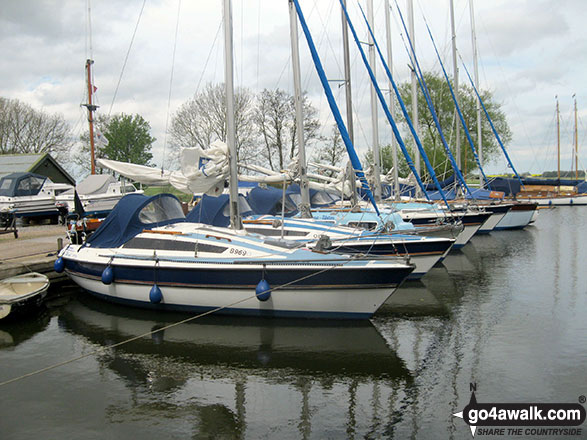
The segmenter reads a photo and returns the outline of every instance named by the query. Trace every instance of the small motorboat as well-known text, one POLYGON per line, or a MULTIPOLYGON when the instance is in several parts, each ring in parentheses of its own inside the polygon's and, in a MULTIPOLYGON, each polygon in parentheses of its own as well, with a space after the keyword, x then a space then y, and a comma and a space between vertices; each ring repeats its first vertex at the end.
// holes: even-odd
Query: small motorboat
POLYGON ((50 283, 47 276, 36 272, 28 273, 8 278, 0 281, 0 320, 19 315, 24 314, 39 307, 46 295, 50 283))

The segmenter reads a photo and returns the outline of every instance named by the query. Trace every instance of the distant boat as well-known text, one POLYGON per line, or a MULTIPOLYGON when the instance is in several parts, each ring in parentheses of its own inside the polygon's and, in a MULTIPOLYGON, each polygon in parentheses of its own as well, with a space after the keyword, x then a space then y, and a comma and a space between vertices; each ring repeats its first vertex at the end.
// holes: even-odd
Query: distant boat
POLYGON ((50 283, 48 277, 42 274, 32 272, 5 279, 0 282, 0 320, 11 318, 22 315, 39 307, 45 297, 50 283))
POLYGON ((111 175, 105 174, 96 174, 88 176, 73 189, 73 188, 56 196, 56 203, 58 207, 62 207, 66 209, 69 214, 75 211, 75 196, 74 192, 77 192, 84 211, 85 216, 100 218, 106 216, 123 196, 129 193, 142 193, 142 191, 136 189, 132 184, 119 181, 111 175))
POLYGON ((575 142, 574 148, 575 164, 575 179, 561 179, 560 160, 560 126, 559 105, 558 98, 556 103, 557 127, 557 154, 558 158, 557 179, 522 179, 524 186, 516 196, 517 200, 523 200, 535 202, 540 206, 562 206, 587 205, 587 183, 585 179, 581 180, 578 179, 578 147, 577 124, 577 105, 575 99, 575 130, 574 134, 575 142))
POLYGON ((7 175, 0 179, 0 214, 4 218, 14 216, 18 218, 24 218, 28 219, 33 218, 49 218, 56 223, 59 217, 59 212, 55 204, 55 199, 57 195, 72 188, 71 185, 53 182, 48 177, 28 172, 24 173, 20 172, 7 175))

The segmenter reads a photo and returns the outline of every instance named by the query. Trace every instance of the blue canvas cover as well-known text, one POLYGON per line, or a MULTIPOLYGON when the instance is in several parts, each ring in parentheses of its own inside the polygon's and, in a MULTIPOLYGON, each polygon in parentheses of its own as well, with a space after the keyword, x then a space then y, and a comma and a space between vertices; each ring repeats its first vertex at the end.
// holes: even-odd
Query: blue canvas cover
POLYGON ((495 191, 499 191, 504 192, 506 196, 513 196, 520 192, 521 186, 520 182, 516 179, 496 177, 491 182, 491 188, 495 191))
POLYGON ((119 247, 144 230, 172 223, 186 221, 180 202, 173 194, 159 194, 151 197, 140 194, 128 194, 121 199, 99 228, 87 240, 86 245, 99 248, 110 248, 119 247))
MULTIPOLYGON (((446 188, 455 184, 455 176, 454 174, 444 180, 439 182, 442 189, 446 188)), ((433 191, 437 190, 437 188, 435 184, 427 184, 425 185, 426 191, 433 191)))
MULTIPOLYGON (((228 227, 230 224, 230 219, 229 204, 230 198, 228 194, 223 194, 217 197, 204 195, 199 202, 186 216, 186 220, 189 222, 202 223, 222 227, 228 227)), ((239 196, 240 204, 239 202, 240 213, 243 217, 253 214, 246 203, 246 199, 241 193, 239 196)))
POLYGON ((522 178, 522 182, 526 185, 554 186, 575 186, 583 182, 582 180, 568 179, 546 178, 522 178))
POLYGON ((577 191, 579 194, 583 194, 587 193, 587 181, 583 181, 583 182, 577 185, 577 191))
POLYGON ((42 187, 47 178, 47 177, 32 173, 16 172, 18 173, 12 173, 3 177, 0 181, 0 196, 14 197, 25 196, 30 196, 37 195, 42 187))
MULTIPOLYGON (((261 187, 257 187, 250 191, 246 198, 254 214, 261 215, 281 215, 283 192, 281 189, 270 187, 265 188, 261 187)), ((285 199, 285 215, 289 217, 298 213, 297 204, 294 198, 299 198, 299 193, 286 189, 285 199)))

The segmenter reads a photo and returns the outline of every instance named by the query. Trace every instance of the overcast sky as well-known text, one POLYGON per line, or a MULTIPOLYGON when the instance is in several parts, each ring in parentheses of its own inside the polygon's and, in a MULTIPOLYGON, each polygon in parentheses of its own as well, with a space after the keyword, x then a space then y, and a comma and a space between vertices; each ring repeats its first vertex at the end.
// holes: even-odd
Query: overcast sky
MULTIPOLYGON (((209 82, 223 82, 222 0, 92 0, 2 0, 0 11, 0 96, 19 99, 39 109, 62 114, 80 135, 87 127, 86 113, 79 105, 86 102, 84 67, 86 58, 94 59, 94 76, 100 113, 140 113, 150 124, 157 141, 154 147, 155 160, 159 165, 164 158, 165 130, 175 111, 209 82)), ((568 169, 571 162, 574 124, 572 95, 576 94, 579 110, 579 149, 587 150, 587 29, 587 2, 583 0, 477 0, 474 5, 479 58, 480 88, 490 90, 505 112, 514 136, 508 149, 518 170, 536 172, 556 169, 555 95, 559 97, 561 112, 562 169, 568 169)), ((256 92, 278 87, 293 93, 287 0, 233 0, 235 83, 256 92)), ((423 21, 430 25, 446 67, 452 76, 449 0, 414 0, 417 51, 422 69, 441 72, 423 21)), ((343 68, 339 0, 300 1, 330 80, 341 79, 343 68)), ((352 77, 355 124, 355 142, 361 156, 371 144, 369 82, 356 49, 351 40, 352 77)), ((309 55, 307 45, 300 29, 300 45, 303 87, 319 110, 325 136, 330 133, 333 121, 309 55)), ((468 0, 454 0, 458 49, 472 73, 471 25, 468 0)), ((397 83, 407 80, 410 73, 397 14, 392 14, 394 64, 393 71, 397 83)), ((374 0, 376 34, 381 44, 385 42, 384 1, 374 0)), ((351 17, 363 41, 368 39, 356 0, 347 0, 351 17)), ((391 131, 380 110, 379 132, 382 145, 389 142, 391 131)), ((488 172, 506 172, 505 161, 501 159, 487 167, 488 172)), ((332 82, 341 110, 345 114, 343 88, 332 82)), ((587 167, 587 154, 580 152, 581 168, 587 167)), ((407 14, 406 0, 397 0, 403 14, 407 14)), ((377 70, 383 88, 385 82, 380 65, 377 70)), ((460 83, 468 81, 461 67, 460 83)))

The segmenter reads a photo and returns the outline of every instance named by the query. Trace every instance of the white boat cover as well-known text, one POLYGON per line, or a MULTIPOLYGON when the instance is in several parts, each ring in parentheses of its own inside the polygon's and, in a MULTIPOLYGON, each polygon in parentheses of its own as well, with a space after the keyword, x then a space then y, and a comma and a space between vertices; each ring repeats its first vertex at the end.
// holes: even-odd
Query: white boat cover
POLYGON ((224 142, 214 141, 206 151, 198 147, 182 149, 180 159, 181 171, 168 171, 141 165, 103 159, 98 159, 97 164, 102 167, 110 169, 132 180, 148 185, 160 186, 170 184, 178 190, 188 194, 199 194, 218 195, 222 193, 224 182, 229 175, 228 147, 224 142))

